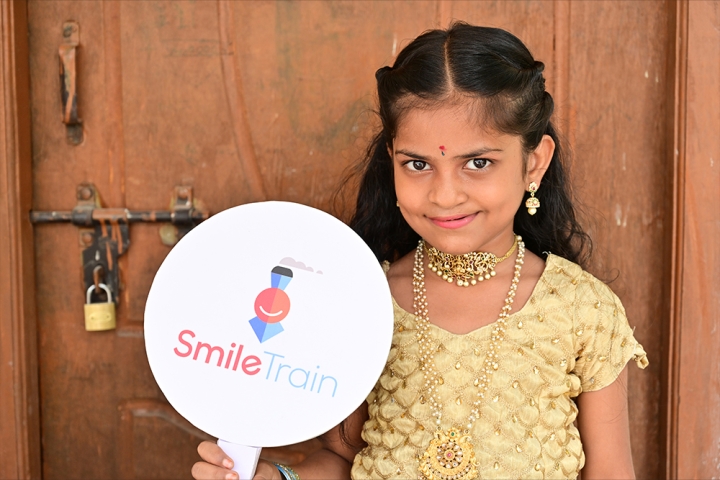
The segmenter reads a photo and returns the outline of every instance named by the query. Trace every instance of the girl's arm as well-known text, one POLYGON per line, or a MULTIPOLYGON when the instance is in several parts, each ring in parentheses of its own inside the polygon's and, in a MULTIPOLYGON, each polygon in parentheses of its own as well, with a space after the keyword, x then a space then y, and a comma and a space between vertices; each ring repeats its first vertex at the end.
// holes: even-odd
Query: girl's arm
MULTIPOLYGON (((344 421, 343 432, 339 424, 320 438, 323 447, 309 456, 302 463, 290 466, 302 480, 323 479, 349 479, 351 465, 356 454, 364 445, 361 438, 362 427, 367 418, 367 404, 363 403, 359 408, 344 421)), ((192 469, 192 474, 195 479, 237 480, 238 476, 232 469, 232 462, 216 444, 211 442, 202 442, 197 449, 203 461, 195 463, 192 469)), ((281 474, 272 463, 261 459, 258 464, 254 480, 283 480, 281 474)))
POLYGON ((635 479, 634 467, 632 462, 629 429, 627 398, 627 365, 614 382, 601 390, 582 393, 578 398, 578 426, 586 457, 586 462, 581 474, 582 480, 603 479, 635 479))

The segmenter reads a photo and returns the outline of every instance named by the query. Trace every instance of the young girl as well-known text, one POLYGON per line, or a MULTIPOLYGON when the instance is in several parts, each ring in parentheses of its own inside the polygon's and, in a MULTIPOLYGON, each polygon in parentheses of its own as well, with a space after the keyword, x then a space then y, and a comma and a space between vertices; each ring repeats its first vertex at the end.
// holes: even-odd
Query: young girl
MULTIPOLYGON (((392 348, 384 372, 362 408, 321 438, 324 447, 292 467, 260 461, 255 479, 367 479, 576 478, 582 469, 583 479, 634 478, 629 439, 625 364, 633 357, 641 369, 647 365, 646 353, 634 338, 619 300, 607 286, 580 268, 588 240, 575 218, 558 138, 550 120, 554 100, 544 89, 543 63, 535 61, 521 41, 506 31, 457 23, 447 30, 432 30, 418 37, 400 53, 393 67, 383 67, 376 73, 382 129, 370 147, 352 225, 383 262, 395 304, 395 327, 392 348)), ((205 441, 198 449, 203 461, 192 467, 195 478, 236 478, 229 458, 215 445, 205 441)))

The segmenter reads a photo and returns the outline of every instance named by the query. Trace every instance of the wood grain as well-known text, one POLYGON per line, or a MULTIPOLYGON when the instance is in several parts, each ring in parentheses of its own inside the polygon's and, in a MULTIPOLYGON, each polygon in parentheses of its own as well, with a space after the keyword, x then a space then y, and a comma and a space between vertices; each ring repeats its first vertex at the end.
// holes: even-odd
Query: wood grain
POLYGON ((24 2, 1 1, 0 146, 4 161, 0 174, 0 402, 0 477, 40 477, 39 407, 42 411, 43 473, 44 478, 118 478, 189 475, 194 437, 175 423, 146 363, 142 339, 143 308, 153 275, 167 253, 155 225, 132 225, 130 250, 121 260, 121 289, 117 331, 91 335, 83 330, 81 273, 76 227, 39 225, 33 233, 26 214, 29 209, 71 210, 75 203, 75 185, 87 180, 97 184, 106 206, 139 209, 167 209, 174 185, 187 183, 212 212, 263 198, 295 201, 330 211, 338 180, 358 161, 375 125, 374 70, 391 63, 401 48, 422 31, 458 20, 508 29, 522 39, 545 65, 548 88, 556 99, 558 123, 576 149, 570 172, 598 250, 591 268, 618 293, 652 362, 646 371, 631 370, 628 393, 637 478, 706 478, 720 475, 719 419, 706 414, 720 409, 717 332, 720 300, 713 282, 720 278, 717 194, 720 156, 718 2, 508 1, 262 1, 24 2), (68 145, 59 115, 57 55, 62 23, 70 18, 81 25, 78 65, 79 108, 86 136, 81 146, 68 145), (171 458, 178 470, 157 464, 159 458, 171 458), (35 382, 39 363, 41 399, 35 382), (174 454, 155 439, 166 439, 174 454), (139 414, 150 404, 154 415, 139 414))
POLYGON ((688 2, 687 77, 686 103, 680 106, 685 112, 684 168, 680 169, 682 221, 678 234, 682 236, 682 256, 678 258, 682 274, 679 304, 679 349, 677 432, 677 478, 715 478, 720 476, 720 403, 720 318, 720 292, 716 286, 720 275, 720 209, 717 203, 720 184, 720 70, 720 5, 717 1, 688 2))
POLYGON ((249 122, 241 74, 240 51, 236 51, 234 43, 234 3, 226 0, 218 0, 218 23, 220 39, 220 52, 224 87, 228 105, 233 123, 233 130, 237 154, 242 163, 246 179, 246 184, 252 195, 254 201, 263 201, 267 199, 263 178, 260 171, 248 123, 249 122))
POLYGON ((586 212, 585 220, 596 246, 591 272, 606 281, 623 302, 631 326, 635 327, 635 335, 648 353, 651 365, 645 370, 630 368, 628 392, 631 432, 635 470, 638 478, 660 478, 664 473, 660 467, 662 455, 660 445, 663 434, 658 415, 661 399, 662 337, 658 319, 667 318, 667 296, 662 287, 670 268, 670 260, 667 255, 672 214, 668 201, 668 172, 672 171, 671 159, 665 153, 666 116, 672 115, 672 106, 666 103, 667 62, 669 34, 666 6, 659 2, 627 2, 595 1, 571 3, 570 110, 570 128, 574 154, 572 176, 577 195, 586 212))
POLYGON ((668 84, 668 103, 674 106, 672 118, 668 118, 666 156, 671 159, 673 169, 672 184, 669 190, 672 192, 672 219, 671 248, 668 255, 671 260, 669 295, 669 320, 664 331, 666 359, 666 366, 663 378, 663 385, 665 392, 664 401, 660 408, 666 434, 664 457, 665 478, 677 478, 678 451, 681 438, 678 417, 680 397, 679 387, 681 330, 683 295, 684 266, 683 262, 685 237, 683 232, 684 226, 686 139, 687 121, 686 116, 687 94, 688 28, 688 2, 677 2, 668 6, 669 16, 669 26, 674 42, 673 48, 669 53, 668 63, 672 76, 668 84))
POLYGON ((0 4, 0 406, 0 478, 39 478, 41 466, 40 425, 40 412, 38 402, 38 370, 35 305, 33 235, 28 215, 32 202, 32 178, 30 148, 30 111, 27 30, 27 10, 23 3, 2 0, 0 4))

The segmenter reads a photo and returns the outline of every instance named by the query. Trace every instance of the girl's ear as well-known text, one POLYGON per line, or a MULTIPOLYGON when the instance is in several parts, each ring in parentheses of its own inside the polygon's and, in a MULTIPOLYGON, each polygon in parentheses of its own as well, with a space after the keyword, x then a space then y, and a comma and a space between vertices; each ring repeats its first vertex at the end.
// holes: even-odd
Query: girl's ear
POLYGON ((555 141, 548 135, 544 135, 536 148, 529 155, 527 160, 526 181, 527 183, 534 182, 539 185, 552 160, 555 148, 555 141))

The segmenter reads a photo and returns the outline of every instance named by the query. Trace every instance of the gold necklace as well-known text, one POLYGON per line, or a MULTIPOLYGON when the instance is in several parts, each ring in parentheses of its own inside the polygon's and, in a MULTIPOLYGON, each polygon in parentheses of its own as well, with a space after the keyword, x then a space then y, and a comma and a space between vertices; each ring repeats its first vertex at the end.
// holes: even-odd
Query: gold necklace
POLYGON ((413 277, 414 299, 413 304, 418 322, 417 340, 419 347, 420 365, 425 377, 425 385, 432 414, 436 419, 436 432, 425 452, 419 458, 419 468, 422 480, 467 480, 476 478, 478 474, 474 448, 470 432, 475 421, 479 416, 479 407, 488 389, 489 377, 498 367, 498 357, 499 347, 503 339, 506 326, 506 320, 509 315, 519 282, 525 249, 520 236, 516 234, 514 243, 518 248, 514 274, 504 305, 492 330, 490 347, 485 357, 484 366, 473 383, 478 388, 477 397, 473 404, 466 424, 462 427, 452 426, 447 431, 442 431, 442 405, 435 396, 438 386, 442 384, 435 369, 433 353, 437 347, 431 338, 423 263, 424 240, 420 240, 416 250, 413 277))
POLYGON ((518 237, 516 236, 514 243, 505 255, 499 258, 495 254, 487 252, 472 252, 460 255, 455 255, 442 252, 433 247, 426 247, 428 254, 428 268, 450 283, 453 283, 457 277, 456 285, 467 287, 492 278, 496 275, 495 269, 496 265, 509 257, 514 251, 518 244, 518 237))

